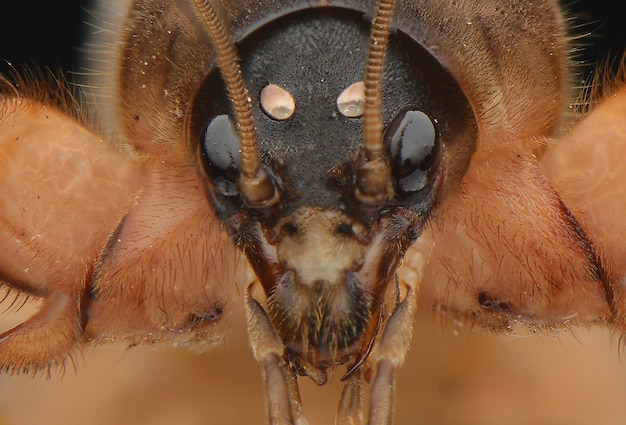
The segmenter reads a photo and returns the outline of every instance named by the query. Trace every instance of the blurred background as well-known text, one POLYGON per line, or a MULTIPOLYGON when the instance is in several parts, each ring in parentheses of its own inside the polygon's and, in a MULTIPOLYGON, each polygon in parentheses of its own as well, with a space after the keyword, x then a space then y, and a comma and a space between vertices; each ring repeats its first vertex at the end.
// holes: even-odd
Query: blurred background
MULTIPOLYGON (((411 353, 398 377, 397 424, 456 425, 620 425, 626 423, 626 366, 621 361, 618 341, 605 330, 591 329, 545 337, 510 337, 489 335, 478 329, 460 331, 448 323, 442 323, 431 316, 429 300, 424 298, 421 302, 411 353)), ((226 343, 211 353, 199 354, 170 349, 157 350, 106 346, 87 348, 78 359, 77 374, 70 367, 63 378, 55 375, 50 379, 0 375, 0 425, 126 425, 182 425, 264 423, 264 404, 260 374, 248 349, 240 304, 233 303, 232 330, 226 343)), ((3 1, 0 31, 0 57, 17 66, 24 64, 75 70, 86 28, 83 23, 89 16, 84 1, 3 1)), ((621 2, 605 0, 577 0, 566 5, 581 48, 579 59, 588 67, 581 79, 593 68, 593 64, 610 56, 619 58, 626 49, 626 26, 622 19, 621 2)), ((336 376, 333 384, 319 389, 308 380, 301 380, 305 411, 312 425, 332 424, 340 390, 336 376)), ((6 72, 7 64, 3 62, 0 69, 6 72)))

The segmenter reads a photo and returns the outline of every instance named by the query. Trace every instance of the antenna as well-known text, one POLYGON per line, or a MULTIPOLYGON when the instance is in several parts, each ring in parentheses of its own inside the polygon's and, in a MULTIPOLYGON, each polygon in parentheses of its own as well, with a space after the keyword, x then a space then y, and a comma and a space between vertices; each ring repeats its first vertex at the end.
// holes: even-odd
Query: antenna
POLYGON ((379 0, 375 16, 373 20, 364 79, 365 90, 364 135, 365 161, 360 164, 357 172, 356 191, 355 195, 361 203, 374 205, 387 203, 394 196, 393 181, 391 175, 391 167, 389 158, 384 149, 382 138, 383 129, 381 109, 382 99, 382 82, 384 62, 389 35, 395 0, 379 0))
POLYGON ((253 207, 268 207, 278 202, 279 194, 272 180, 261 166, 258 142, 253 118, 251 101, 244 83, 236 50, 215 11, 207 0, 194 0, 193 5, 198 16, 203 23, 215 51, 216 61, 234 108, 236 122, 240 141, 242 162, 241 167, 241 174, 238 182, 239 188, 246 202, 253 207))

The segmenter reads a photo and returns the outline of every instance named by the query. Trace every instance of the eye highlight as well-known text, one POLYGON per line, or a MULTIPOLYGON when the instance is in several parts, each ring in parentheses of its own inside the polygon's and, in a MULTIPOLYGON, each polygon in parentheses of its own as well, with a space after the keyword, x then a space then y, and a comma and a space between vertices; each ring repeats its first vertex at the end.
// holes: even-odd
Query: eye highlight
POLYGON ((269 84, 262 89, 260 97, 260 101, 262 109, 267 116, 275 120, 281 121, 289 118, 294 114, 296 106, 293 96, 285 89, 275 84, 269 84))
POLYGON ((365 106, 365 90, 364 83, 360 81, 349 86, 339 95, 336 102, 338 111, 344 116, 348 118, 357 118, 363 115, 365 106))
POLYGON ((204 133, 201 145, 201 153, 205 170, 218 191, 225 196, 236 196, 239 192, 236 182, 241 164, 241 155, 239 139, 235 130, 234 126, 227 115, 218 115, 209 123, 204 133))
POLYGON ((438 146, 436 129, 430 117, 421 111, 405 109, 397 114, 385 132, 385 143, 389 150, 393 165, 393 172, 396 178, 398 188, 401 192, 408 193, 419 191, 425 186, 428 180, 428 174, 436 159, 436 151, 438 146))

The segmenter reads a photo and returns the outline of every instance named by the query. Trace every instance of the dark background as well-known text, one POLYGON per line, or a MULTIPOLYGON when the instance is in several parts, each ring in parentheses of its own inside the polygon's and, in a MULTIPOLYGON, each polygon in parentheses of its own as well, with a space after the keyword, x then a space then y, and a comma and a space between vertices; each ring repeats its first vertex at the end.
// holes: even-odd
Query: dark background
POLYGON ((84 9, 91 3, 84 0, 4 0, 0 6, 0 14, 2 22, 0 26, 0 59, 3 63, 0 69, 5 72, 8 67, 5 61, 9 61, 18 67, 22 64, 56 67, 70 68, 79 56, 78 49, 81 45, 82 34, 85 28, 83 24, 88 15, 84 9))
MULTIPOLYGON (((8 60, 18 67, 22 64, 32 64, 78 70, 75 64, 78 57, 85 27, 82 23, 89 16, 84 8, 89 8, 89 1, 71 0, 50 1, 4 0, 0 10, 2 21, 0 28, 0 59, 8 60)), ((591 34, 582 38, 579 43, 589 46, 581 57, 586 63, 591 64, 606 57, 609 53, 619 57, 626 48, 626 23, 619 18, 623 15, 620 10, 622 2, 611 0, 569 0, 570 2, 565 8, 569 10, 578 34, 591 34)), ((7 65, 2 61, 0 71, 6 73, 7 65)))

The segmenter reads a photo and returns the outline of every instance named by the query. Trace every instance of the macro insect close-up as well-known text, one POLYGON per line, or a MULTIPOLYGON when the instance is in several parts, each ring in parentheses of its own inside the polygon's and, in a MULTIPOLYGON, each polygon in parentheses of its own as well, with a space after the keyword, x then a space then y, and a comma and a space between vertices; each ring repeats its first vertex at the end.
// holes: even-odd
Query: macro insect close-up
POLYGON ((4 309, 0 333, 0 424, 205 424, 222 423, 319 424, 620 424, 626 422, 626 366, 619 364, 626 319, 623 210, 626 94, 624 72, 583 56, 601 23, 554 1, 455 1, 111 0, 87 6, 82 58, 69 74, 38 61, 23 68, 6 48, 0 87, 0 308, 4 309))

